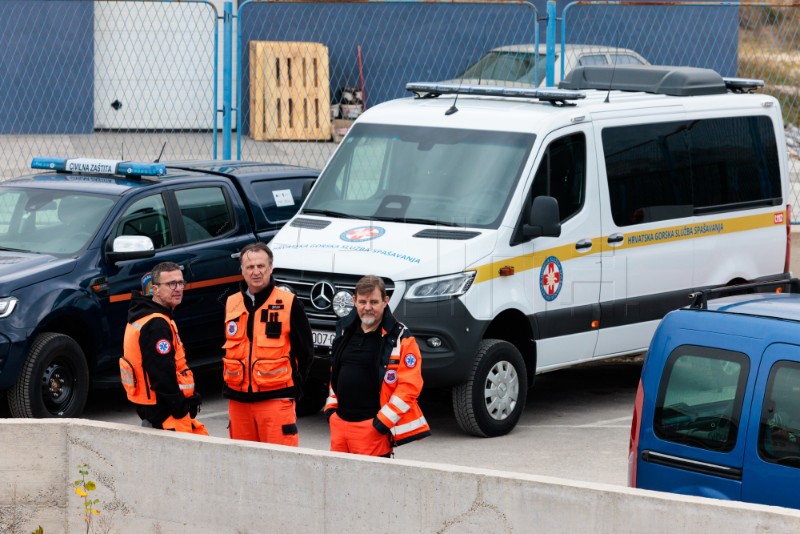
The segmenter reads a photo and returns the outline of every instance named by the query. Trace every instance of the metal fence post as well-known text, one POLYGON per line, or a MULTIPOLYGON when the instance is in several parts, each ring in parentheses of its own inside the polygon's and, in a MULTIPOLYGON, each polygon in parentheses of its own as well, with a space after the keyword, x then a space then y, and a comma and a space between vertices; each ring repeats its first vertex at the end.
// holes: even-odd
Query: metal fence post
POLYGON ((555 51, 556 19, 556 0, 548 0, 547 5, 546 45, 546 86, 554 86, 555 51))
POLYGON ((233 17, 232 1, 224 2, 224 11, 223 68, 223 160, 231 160, 232 110, 232 65, 233 43, 232 35, 233 17))

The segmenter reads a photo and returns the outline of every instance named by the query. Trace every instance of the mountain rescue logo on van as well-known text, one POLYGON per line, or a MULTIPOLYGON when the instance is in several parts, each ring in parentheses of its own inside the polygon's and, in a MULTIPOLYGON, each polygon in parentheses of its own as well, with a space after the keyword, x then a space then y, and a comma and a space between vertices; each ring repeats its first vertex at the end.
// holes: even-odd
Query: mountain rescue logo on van
POLYGON ((351 229, 344 232, 340 235, 340 239, 349 242, 361 242, 376 239, 385 234, 385 228, 374 226, 364 226, 351 229))
POLYGON ((549 256, 543 263, 540 273, 540 288, 542 296, 546 301, 552 301, 556 299, 561 289, 563 282, 563 270, 560 262, 555 256, 549 256))

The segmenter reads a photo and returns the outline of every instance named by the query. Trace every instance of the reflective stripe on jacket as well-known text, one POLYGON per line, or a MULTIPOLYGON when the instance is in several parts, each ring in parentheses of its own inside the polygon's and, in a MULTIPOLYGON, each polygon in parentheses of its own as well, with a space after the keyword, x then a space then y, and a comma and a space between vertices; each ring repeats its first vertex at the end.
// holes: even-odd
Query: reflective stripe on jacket
POLYGON ((129 400, 137 404, 146 405, 156 405, 156 399, 151 387, 149 379, 143 368, 141 349, 139 341, 142 328, 151 320, 155 318, 163 318, 170 326, 175 354, 176 377, 179 388, 186 398, 190 397, 194 394, 195 386, 192 372, 186 364, 185 350, 177 331, 177 326, 173 320, 165 314, 153 313, 127 324, 124 336, 123 350, 125 354, 119 360, 121 380, 129 400))
POLYGON ((250 340, 247 335, 249 313, 245 305, 243 293, 239 292, 229 297, 226 304, 225 326, 226 330, 225 354, 223 358, 223 376, 226 386, 233 390, 246 393, 255 393, 282 390, 295 386, 293 377, 295 363, 291 361, 290 350, 290 318, 294 295, 274 287, 271 293, 262 306, 254 311, 252 335, 254 339, 250 340))

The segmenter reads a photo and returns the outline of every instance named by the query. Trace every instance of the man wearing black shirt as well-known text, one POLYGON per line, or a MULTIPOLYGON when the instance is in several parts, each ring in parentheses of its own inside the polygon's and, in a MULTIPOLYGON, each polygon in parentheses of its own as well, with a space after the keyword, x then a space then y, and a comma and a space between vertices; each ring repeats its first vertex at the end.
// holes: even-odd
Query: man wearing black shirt
POLYGON ((358 281, 355 289, 354 308, 349 315, 339 321, 332 347, 331 393, 324 410, 330 421, 332 451, 379 456, 391 456, 393 445, 398 445, 431 435, 429 427, 416 401, 422 388, 421 357, 416 341, 404 325, 396 320, 388 307, 388 300, 383 279, 369 274, 358 281))

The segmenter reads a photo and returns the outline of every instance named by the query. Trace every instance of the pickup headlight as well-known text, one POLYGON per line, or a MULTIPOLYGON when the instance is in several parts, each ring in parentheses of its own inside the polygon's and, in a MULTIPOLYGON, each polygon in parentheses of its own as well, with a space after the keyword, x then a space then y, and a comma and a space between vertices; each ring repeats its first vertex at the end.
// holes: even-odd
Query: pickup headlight
POLYGON ((17 304, 18 300, 16 297, 6 297, 0 299, 0 318, 4 318, 9 316, 14 310, 17 304))
POLYGON ((415 283, 409 288, 405 298, 412 301, 425 302, 454 298, 464 294, 471 286, 476 275, 476 271, 468 271, 462 273, 422 280, 415 283))

